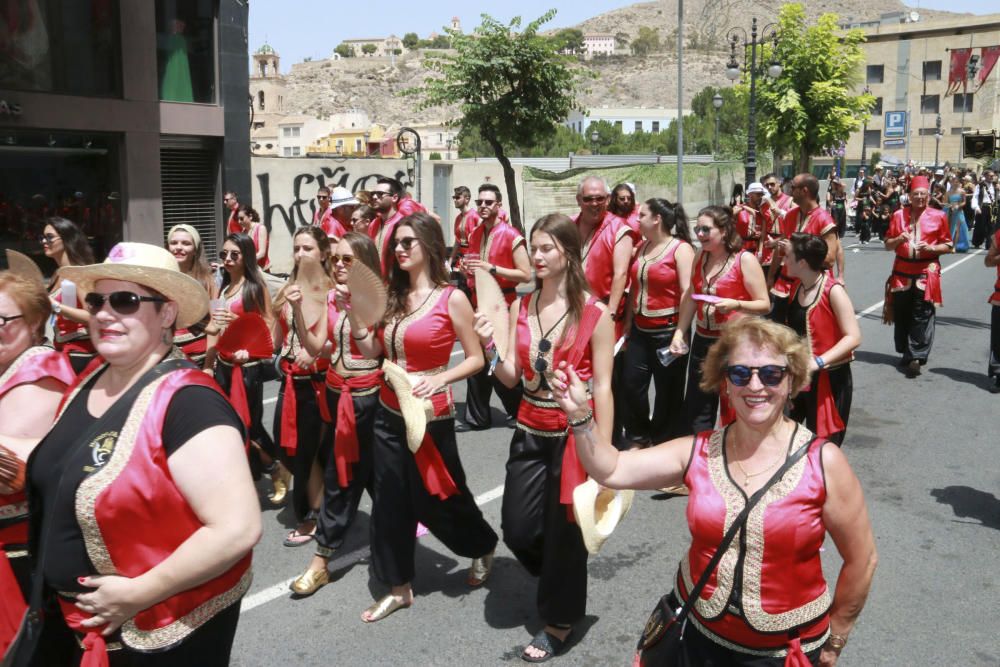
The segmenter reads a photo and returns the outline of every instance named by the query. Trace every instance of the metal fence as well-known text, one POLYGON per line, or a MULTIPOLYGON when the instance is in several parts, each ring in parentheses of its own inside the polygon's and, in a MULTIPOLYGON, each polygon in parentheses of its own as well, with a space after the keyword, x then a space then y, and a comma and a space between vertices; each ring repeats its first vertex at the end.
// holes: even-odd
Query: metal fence
MULTIPOLYGON (((678 156, 672 155, 640 154, 636 155, 571 155, 563 158, 517 157, 510 158, 511 164, 517 166, 526 166, 556 173, 577 169, 603 168, 641 164, 676 164, 678 156)), ((711 155, 683 155, 684 164, 709 164, 714 162, 715 158, 711 155)), ((495 161, 495 157, 491 156, 475 157, 456 160, 461 163, 467 163, 483 161, 495 161)))

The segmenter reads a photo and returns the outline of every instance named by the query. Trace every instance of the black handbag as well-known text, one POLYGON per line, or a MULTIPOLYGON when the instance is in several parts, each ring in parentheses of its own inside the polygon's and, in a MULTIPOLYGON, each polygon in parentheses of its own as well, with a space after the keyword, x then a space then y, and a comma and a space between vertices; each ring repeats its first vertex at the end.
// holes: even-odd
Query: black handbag
MULTIPOLYGON (((781 467, 748 501, 743 509, 733 522, 695 585, 691 590, 684 604, 678 608, 678 600, 672 592, 661 597, 647 621, 637 646, 633 667, 687 667, 689 663, 682 649, 683 635, 687 618, 695 601, 699 598, 701 592, 735 537, 745 524, 750 512, 771 487, 797 462, 806 454, 813 443, 814 439, 789 456, 781 467)), ((797 425, 792 437, 793 442, 798 429, 797 425)))

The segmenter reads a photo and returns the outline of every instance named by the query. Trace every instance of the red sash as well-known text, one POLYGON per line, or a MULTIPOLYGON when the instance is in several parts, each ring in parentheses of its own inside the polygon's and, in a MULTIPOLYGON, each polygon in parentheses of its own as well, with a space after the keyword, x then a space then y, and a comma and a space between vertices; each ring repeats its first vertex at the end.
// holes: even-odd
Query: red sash
POLYGON ((835 405, 831 387, 828 369, 821 369, 817 375, 817 410, 816 435, 826 438, 833 434, 844 431, 846 427, 835 405))
POLYGON ((83 651, 79 667, 109 667, 106 640, 101 633, 106 626, 101 626, 94 628, 85 627, 81 624, 92 616, 76 607, 74 603, 58 596, 59 605, 66 623, 74 631, 84 634, 82 641, 83 651))
POLYGON ((379 386, 382 376, 381 370, 360 376, 345 378, 337 373, 328 373, 328 380, 333 388, 340 393, 337 405, 337 417, 334 444, 334 454, 338 477, 338 482, 341 488, 347 488, 352 478, 352 465, 360 460, 359 447, 356 429, 356 415, 351 391, 379 386))
MULTIPOLYGON (((297 400, 294 385, 295 378, 310 377, 302 375, 293 375, 293 369, 298 367, 286 359, 280 359, 280 367, 284 375, 281 421, 281 429, 280 446, 284 448, 290 456, 296 454, 298 441, 297 418, 298 413, 297 400)), ((328 415, 325 405, 325 389, 322 381, 310 380, 316 394, 322 420, 329 422, 328 415)))
POLYGON ((28 528, 27 521, 21 521, 0 530, 0 655, 4 654, 15 636, 27 607, 15 575, 9 563, 4 547, 5 543, 21 544, 28 542, 28 528))
MULTIPOLYGON (((429 432, 425 432, 422 442, 414 456, 416 465, 428 492, 442 500, 458 494, 459 490, 448 470, 429 432)), ((428 399, 432 402, 435 417, 450 416, 452 408, 451 389, 433 395, 428 399)), ((399 404, 395 393, 389 385, 383 381, 380 398, 384 405, 394 411, 399 412, 399 404)))

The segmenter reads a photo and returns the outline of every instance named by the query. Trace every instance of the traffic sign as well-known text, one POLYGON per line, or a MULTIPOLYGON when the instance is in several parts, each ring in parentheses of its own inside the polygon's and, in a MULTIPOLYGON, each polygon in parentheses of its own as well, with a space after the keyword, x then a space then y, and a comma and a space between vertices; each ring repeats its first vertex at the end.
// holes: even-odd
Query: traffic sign
POLYGON ((907 119, 907 112, 903 111, 893 111, 891 112, 886 112, 884 116, 884 136, 888 138, 893 137, 905 137, 906 133, 907 119))
POLYGON ((893 147, 898 147, 905 146, 907 140, 903 139, 888 139, 884 141, 884 147, 888 148, 893 147))

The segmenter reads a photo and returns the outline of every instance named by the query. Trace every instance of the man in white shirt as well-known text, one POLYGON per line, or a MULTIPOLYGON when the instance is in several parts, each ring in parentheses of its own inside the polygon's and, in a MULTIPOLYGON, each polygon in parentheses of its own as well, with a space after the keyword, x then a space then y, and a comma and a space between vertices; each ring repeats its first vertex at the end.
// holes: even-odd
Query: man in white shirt
POLYGON ((972 207, 975 214, 975 222, 972 243, 975 248, 980 248, 985 242, 985 248, 989 248, 992 242, 991 238, 994 230, 996 212, 998 208, 997 203, 998 189, 995 172, 986 170, 973 192, 972 201, 972 207))

